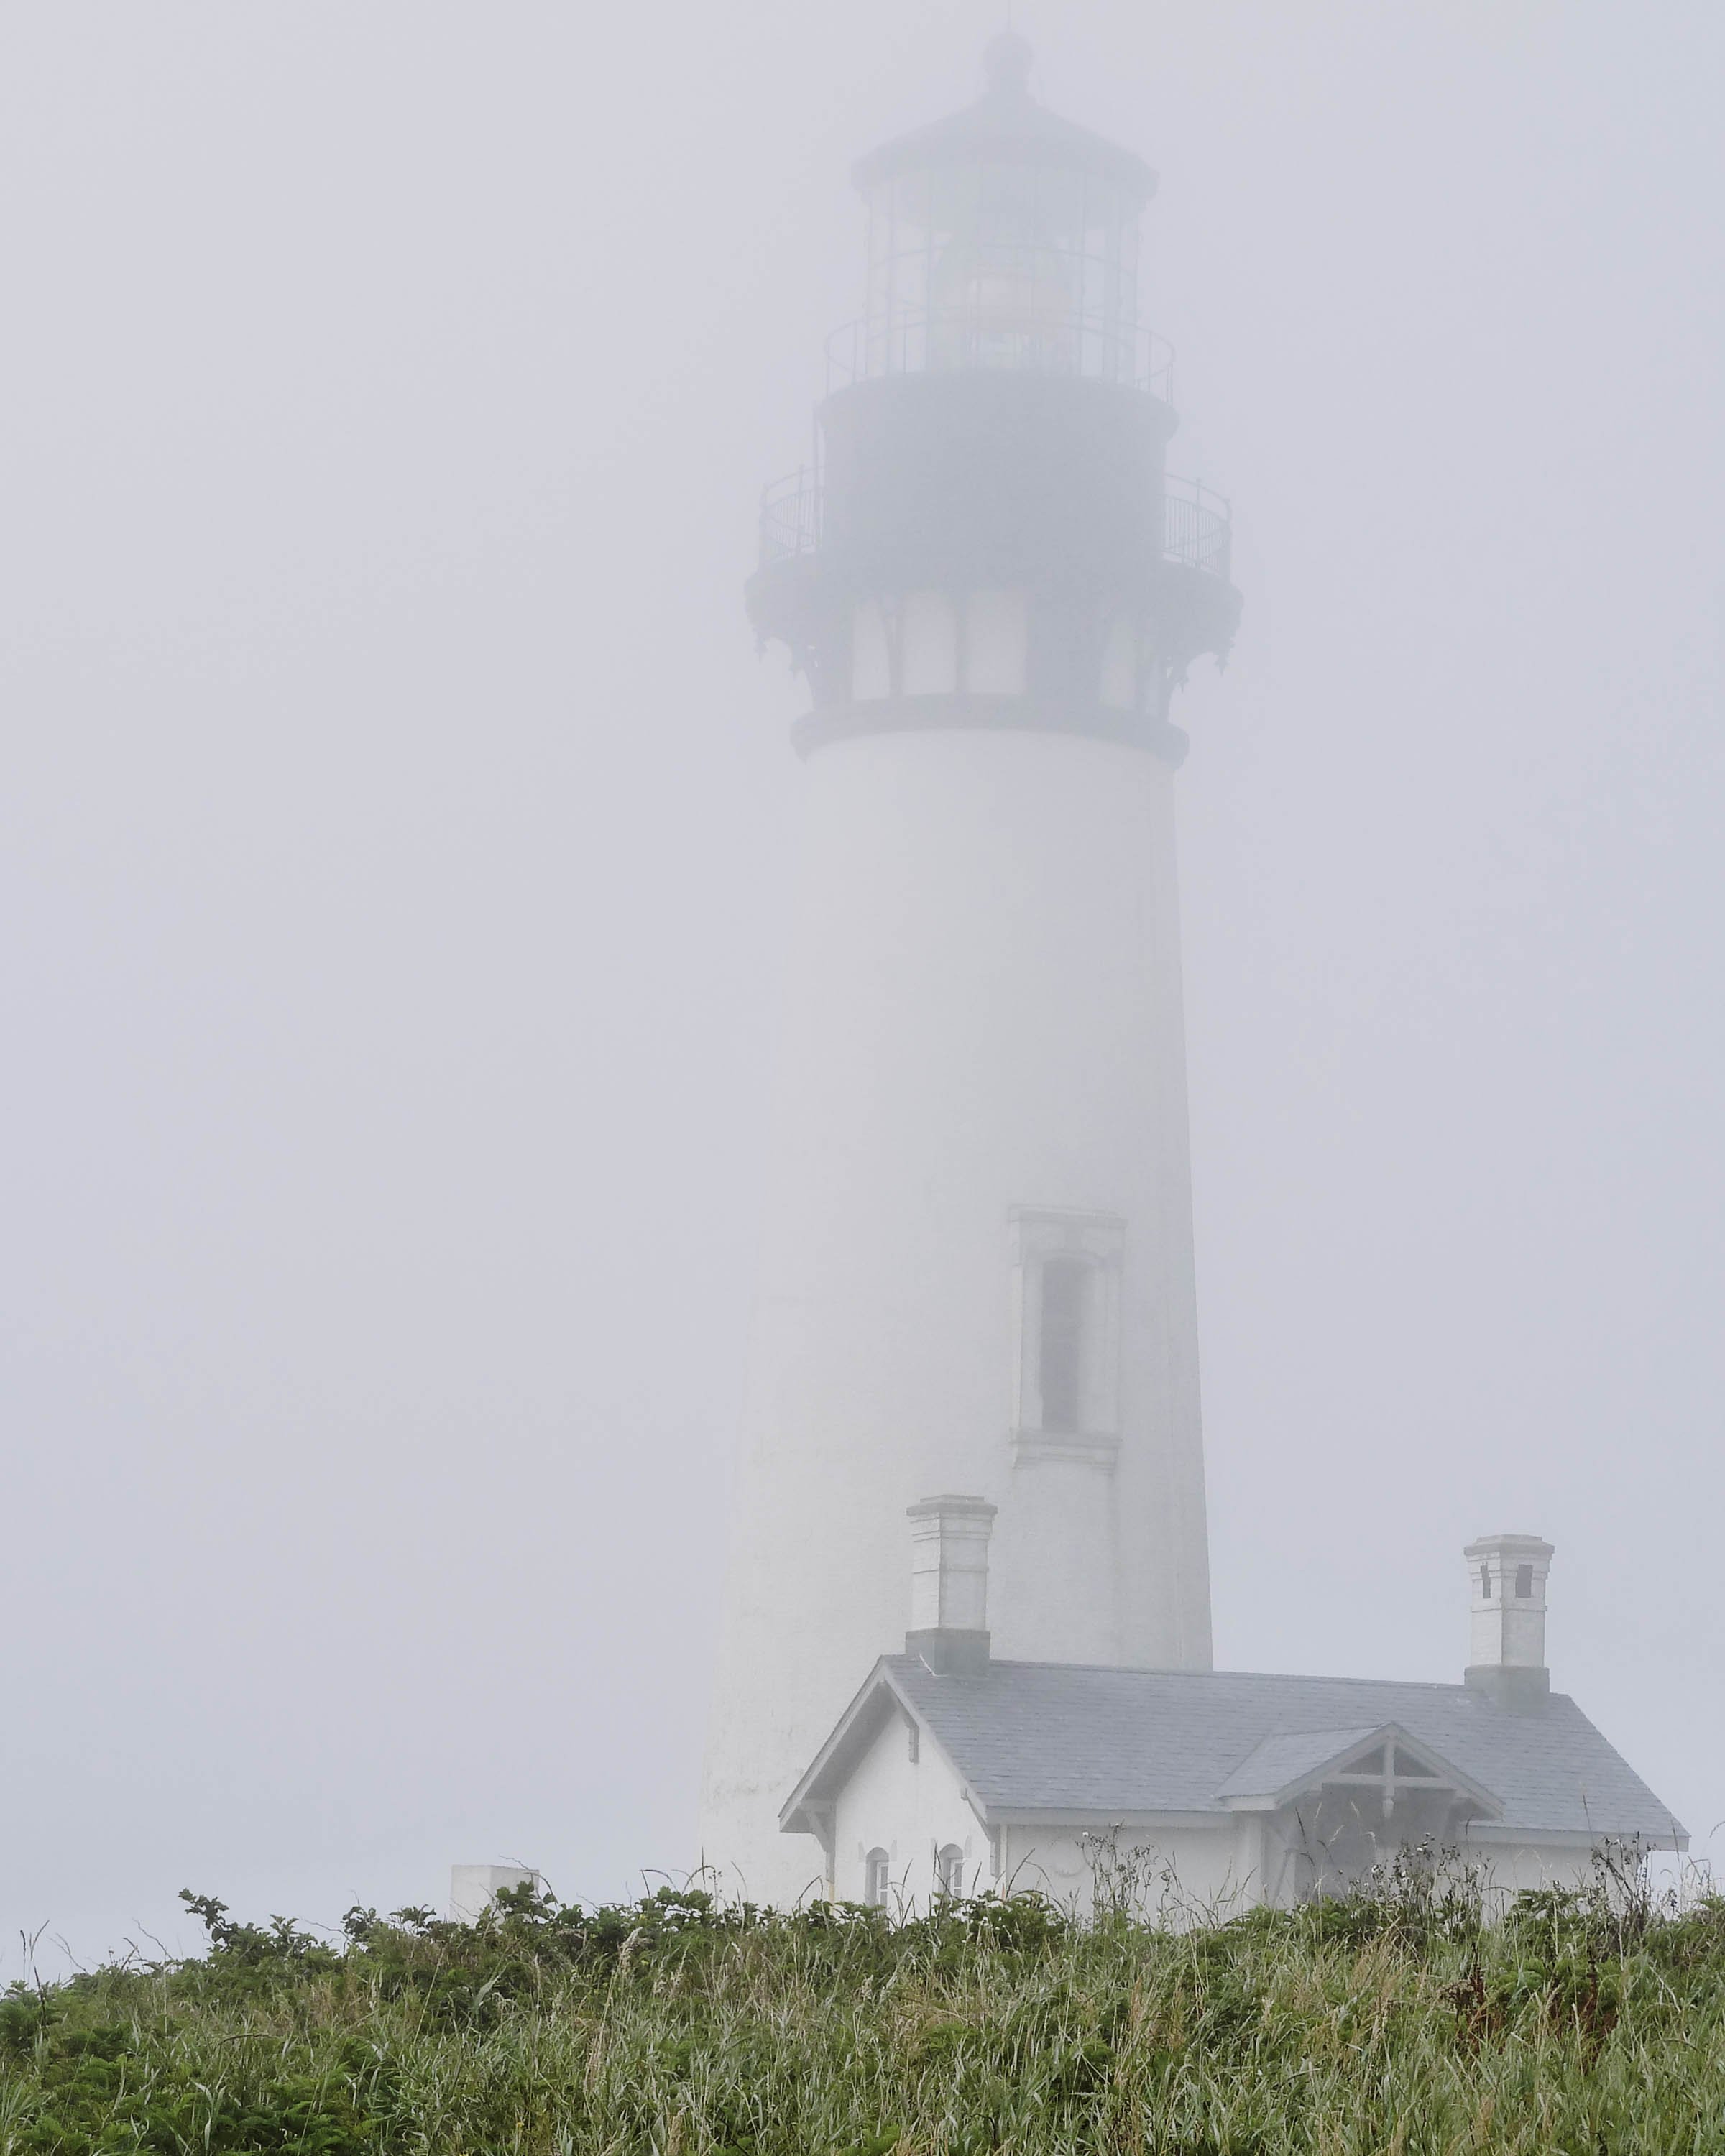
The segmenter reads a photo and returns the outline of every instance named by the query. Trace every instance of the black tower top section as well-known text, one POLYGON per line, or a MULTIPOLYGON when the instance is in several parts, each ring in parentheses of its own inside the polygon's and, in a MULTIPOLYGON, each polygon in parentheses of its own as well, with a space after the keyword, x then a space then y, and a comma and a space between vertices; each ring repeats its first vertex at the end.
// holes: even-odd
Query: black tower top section
POLYGON ((1009 32, 988 47, 985 95, 967 110, 885 145, 855 167, 870 217, 865 313, 829 340, 827 393, 817 413, 816 464, 767 489, 748 609, 760 638, 783 639, 810 680, 814 708, 797 729, 804 748, 847 733, 939 726, 1034 727, 1127 740, 1178 760, 1185 738, 1168 720, 1170 695, 1197 655, 1225 655, 1240 604, 1230 581, 1230 512, 1218 495, 1166 474, 1163 447, 1175 428, 1170 351, 1137 321, 1138 221, 1157 177, 1138 157, 1049 112, 1029 95, 1029 49, 1009 32))

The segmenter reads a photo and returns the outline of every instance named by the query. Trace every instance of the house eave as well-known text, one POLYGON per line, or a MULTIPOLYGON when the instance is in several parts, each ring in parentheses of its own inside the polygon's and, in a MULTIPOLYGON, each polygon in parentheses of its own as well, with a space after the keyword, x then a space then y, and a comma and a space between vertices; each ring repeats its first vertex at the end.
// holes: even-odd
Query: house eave
POLYGON ((988 1810, 984 1823, 999 1827, 1068 1829, 1081 1832, 1102 1834, 1156 1830, 1224 1830, 1232 1825, 1232 1815, 1222 1810, 1128 1810, 1122 1808, 1104 1808, 1087 1810, 1069 1806, 1041 1808, 1003 1807, 988 1810))
POLYGON ((820 1817, 829 1812, 839 1791, 828 1786, 829 1779, 841 1784, 852 1749, 865 1746, 877 1732, 877 1719, 870 1712, 883 1688, 904 1712, 911 1712, 891 1679, 883 1658, 876 1662, 779 1811, 780 1832, 821 1835, 820 1817))
POLYGON ((814 1833, 827 1847, 832 1831, 831 1820, 841 1789, 856 1756, 879 1734, 882 1717, 872 1710, 884 1694, 945 1764, 958 1786, 960 1796, 987 1832, 999 1822, 961 1770, 937 1732, 898 1682, 887 1657, 881 1657, 778 1813, 781 1833, 814 1833))
POLYGON ((1500 1819, 1466 1823, 1458 1830, 1462 1844, 1498 1847, 1531 1845, 1584 1852, 1612 1843, 1633 1843, 1643 1850, 1683 1853, 1691 1845, 1687 1830, 1674 1821, 1656 1833, 1635 1827, 1603 1827, 1581 1830, 1543 1826, 1531 1821, 1500 1819))

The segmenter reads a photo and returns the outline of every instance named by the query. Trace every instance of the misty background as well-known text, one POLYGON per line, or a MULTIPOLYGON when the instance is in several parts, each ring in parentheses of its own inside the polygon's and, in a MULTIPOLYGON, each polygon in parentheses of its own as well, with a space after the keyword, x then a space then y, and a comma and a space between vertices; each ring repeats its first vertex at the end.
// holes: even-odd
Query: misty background
MULTIPOLYGON (((6 1539, 0 1940, 40 1928, 87 1960, 130 1938, 192 1947, 177 1888, 330 1922, 350 1903, 442 1902, 451 1861, 526 1861, 565 1895, 605 1896, 694 1861, 694 1810, 767 1125, 799 771, 786 731, 803 701, 781 659, 756 660, 741 608, 760 485, 805 455, 826 333, 860 310, 863 223, 848 166, 877 141, 972 100, 998 5, 754 0, 741 11, 388 0, 39 2, 0 11, 0 1502, 6 1539)), ((1228 1666, 1458 1680, 1466 1652, 1462 1542, 1502 1528, 1552 1537, 1552 1668, 1707 1849, 1724 1810, 1725 1451, 1721 414, 1725 17, 1698 4, 1052 0, 1019 8, 1044 101, 1144 153, 1163 179, 1147 221, 1144 313, 1178 348, 1173 467, 1232 494, 1245 618, 1235 659, 1186 691, 1181 835, 1204 1391, 1219 1661, 1228 1666)))

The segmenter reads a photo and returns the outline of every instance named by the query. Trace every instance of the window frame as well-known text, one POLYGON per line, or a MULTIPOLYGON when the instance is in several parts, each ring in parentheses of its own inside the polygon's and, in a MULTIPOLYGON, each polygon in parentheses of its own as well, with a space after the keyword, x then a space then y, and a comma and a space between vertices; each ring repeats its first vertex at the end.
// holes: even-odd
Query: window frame
POLYGON ((1012 1395, 1009 1429, 1014 1464, 1060 1460, 1113 1467, 1120 1445, 1121 1312, 1126 1223, 1118 1214, 1028 1206, 1013 1208, 1008 1218, 1012 1328, 1012 1395), (1083 1266, 1087 1291, 1081 1324, 1078 1427, 1070 1430, 1049 1427, 1045 1419, 1041 1383, 1045 1270, 1050 1263, 1076 1262, 1083 1266))

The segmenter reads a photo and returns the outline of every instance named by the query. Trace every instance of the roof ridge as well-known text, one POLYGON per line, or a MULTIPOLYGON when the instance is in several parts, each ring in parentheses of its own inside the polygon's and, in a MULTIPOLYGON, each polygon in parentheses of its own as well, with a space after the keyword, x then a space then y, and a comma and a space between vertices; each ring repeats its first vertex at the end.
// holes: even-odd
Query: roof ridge
MULTIPOLYGON (((988 1666, 991 1670, 1013 1669, 1101 1674, 1114 1676, 1153 1676, 1213 1680, 1241 1679, 1328 1682, 1351 1685, 1394 1685, 1461 1691, 1468 1689, 1463 1683, 1445 1683, 1440 1681, 1362 1676, 1337 1676, 1322 1673, 1242 1670, 1192 1670, 1157 1666, 1118 1665, 993 1657, 988 1666)), ((900 1656, 889 1659, 916 1661, 922 1658, 900 1656)))
MULTIPOLYGON (((1116 1677, 1169 1677, 1183 1679, 1318 1683, 1365 1687, 1384 1687, 1474 1696, 1465 1682, 1382 1676, 1335 1676, 1324 1673, 1265 1671, 1204 1670, 1024 1660, 993 1656, 988 1666, 988 1671, 1024 1671, 1101 1675, 1116 1677)), ((920 1656, 900 1655, 881 1657, 891 1665, 927 1667, 920 1656)), ((1552 1702, 1568 1701, 1571 1696, 1553 1691, 1552 1702)))

